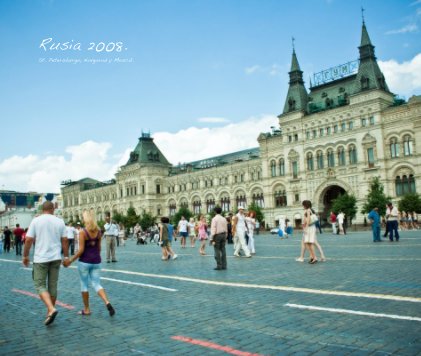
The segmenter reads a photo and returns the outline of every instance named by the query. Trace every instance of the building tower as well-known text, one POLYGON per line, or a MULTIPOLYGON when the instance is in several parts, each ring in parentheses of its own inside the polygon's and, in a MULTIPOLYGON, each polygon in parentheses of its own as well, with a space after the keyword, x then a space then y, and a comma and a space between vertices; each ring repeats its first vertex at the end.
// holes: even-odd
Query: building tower
POLYGON ((290 79, 288 92, 285 103, 283 113, 284 114, 296 111, 306 111, 307 107, 308 97, 307 91, 304 85, 303 77, 303 73, 300 68, 295 51, 295 48, 293 48, 291 67, 289 74, 290 79))

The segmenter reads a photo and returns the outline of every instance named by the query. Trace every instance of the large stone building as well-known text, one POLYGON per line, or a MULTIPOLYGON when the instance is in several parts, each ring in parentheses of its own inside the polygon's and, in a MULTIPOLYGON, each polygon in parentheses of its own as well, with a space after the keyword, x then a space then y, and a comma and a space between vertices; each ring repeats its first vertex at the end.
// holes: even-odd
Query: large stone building
MULTIPOLYGON (((385 192, 396 200, 407 192, 420 192, 421 154, 417 151, 416 142, 421 141, 421 96, 413 96, 407 102, 400 99, 390 92, 383 74, 377 63, 373 46, 363 22, 361 41, 359 48, 359 60, 315 74, 308 93, 304 85, 303 74, 293 49, 288 92, 282 114, 279 115, 279 128, 259 135, 258 140, 259 147, 243 151, 176 166, 170 164, 148 134, 143 134, 128 161, 116 174, 115 180, 104 183, 87 178, 76 182, 66 182, 62 189, 65 219, 78 219, 84 209, 93 209, 101 220, 106 212, 118 211, 125 212, 131 205, 139 213, 146 211, 158 216, 172 215, 182 206, 186 206, 195 213, 207 213, 218 204, 226 211, 235 210, 236 206, 253 202, 264 208, 266 224, 273 227, 281 214, 298 224, 302 221, 302 199, 310 199, 322 217, 326 217, 333 199, 345 191, 356 196, 359 212, 365 199, 371 178, 379 177, 385 188, 385 192)), ((362 222, 364 217, 358 212, 355 222, 362 222)))

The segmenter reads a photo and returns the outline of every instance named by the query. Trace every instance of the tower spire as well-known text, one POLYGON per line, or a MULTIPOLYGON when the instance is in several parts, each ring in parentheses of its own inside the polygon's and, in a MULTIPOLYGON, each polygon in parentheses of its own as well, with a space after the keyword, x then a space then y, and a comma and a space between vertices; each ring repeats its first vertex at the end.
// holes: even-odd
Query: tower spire
POLYGON ((307 110, 308 95, 306 89, 304 85, 303 77, 303 73, 300 68, 296 54, 295 49, 295 39, 296 38, 292 37, 292 47, 293 47, 291 63, 291 69, 289 73, 289 87, 287 96, 284 107, 283 113, 290 113, 288 112, 307 110))
POLYGON ((364 13, 365 10, 362 7, 362 23, 361 42, 359 48, 360 55, 359 60, 360 62, 355 84, 355 92, 359 92, 363 90, 372 89, 381 89, 389 92, 384 76, 379 67, 376 59, 374 47, 370 39, 365 22, 364 13))

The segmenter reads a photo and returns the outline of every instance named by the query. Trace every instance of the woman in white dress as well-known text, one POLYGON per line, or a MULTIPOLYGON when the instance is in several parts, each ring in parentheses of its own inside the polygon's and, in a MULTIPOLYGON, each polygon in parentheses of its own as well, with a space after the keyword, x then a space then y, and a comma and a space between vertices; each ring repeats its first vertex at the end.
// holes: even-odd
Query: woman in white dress
POLYGON ((247 247, 249 248, 251 254, 255 254, 254 234, 254 232, 256 225, 256 220, 255 218, 256 214, 254 211, 250 211, 245 219, 246 220, 247 228, 248 239, 248 243, 247 247))
POLYGON ((304 208, 303 233, 303 238, 306 249, 308 249, 310 254, 310 259, 309 264, 313 264, 317 262, 317 258, 314 251, 314 245, 316 241, 316 224, 312 222, 312 215, 314 215, 311 208, 311 202, 308 200, 303 200, 302 204, 304 208))

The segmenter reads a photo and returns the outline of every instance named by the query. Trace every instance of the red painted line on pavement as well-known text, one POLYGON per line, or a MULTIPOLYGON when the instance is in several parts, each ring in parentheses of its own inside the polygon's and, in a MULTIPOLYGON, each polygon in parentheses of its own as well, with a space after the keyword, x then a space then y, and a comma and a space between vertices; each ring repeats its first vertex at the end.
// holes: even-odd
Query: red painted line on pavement
MULTIPOLYGON (((17 289, 12 289, 12 292, 19 293, 28 296, 38 299, 40 299, 39 295, 32 293, 31 292, 17 289)), ((75 309, 75 307, 71 305, 64 303, 61 302, 57 300, 56 303, 56 305, 58 305, 69 310, 71 310, 75 309)))
POLYGON ((231 354, 238 356, 264 356, 260 354, 247 352, 234 349, 228 346, 223 346, 212 342, 195 339, 189 337, 181 336, 172 336, 171 338, 175 340, 181 341, 196 345, 218 350, 231 354))

